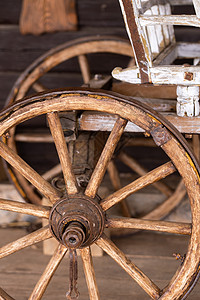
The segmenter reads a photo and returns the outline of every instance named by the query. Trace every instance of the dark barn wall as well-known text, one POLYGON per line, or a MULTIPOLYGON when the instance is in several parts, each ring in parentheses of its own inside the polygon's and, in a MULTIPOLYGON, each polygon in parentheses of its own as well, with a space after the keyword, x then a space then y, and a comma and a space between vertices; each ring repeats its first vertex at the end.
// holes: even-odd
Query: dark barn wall
POLYGON ((77 11, 79 23, 78 31, 72 32, 59 32, 51 34, 45 34, 40 36, 26 35, 20 35, 18 24, 22 2, 21 0, 0 0, 0 83, 0 108, 2 108, 5 102, 5 100, 16 79, 23 70, 37 58, 46 51, 60 44, 70 40, 89 35, 104 34, 123 36, 126 36, 122 18, 120 12, 118 1, 112 0, 77 0, 77 11))
MULTIPOLYGON (((77 11, 79 23, 78 31, 74 32, 61 32, 50 34, 45 34, 40 36, 26 35, 24 36, 20 34, 18 25, 22 1, 20 0, 0 0, 0 109, 4 106, 6 98, 16 79, 22 71, 38 57, 46 51, 60 44, 73 39, 89 35, 104 34, 122 36, 127 37, 118 2, 117 0, 77 0, 77 11)), ((180 28, 176 32, 178 40, 198 40, 198 34, 190 35, 190 29, 180 28)), ((55 85, 56 80, 62 80, 63 77, 67 78, 67 74, 63 74, 64 70, 58 69, 56 74, 49 78, 49 87, 51 87, 51 79, 55 85)), ((183 12, 190 13, 191 11, 190 7, 186 6, 183 12)), ((70 85, 73 85, 73 77, 71 77, 70 85)), ((177 13, 177 7, 173 10, 177 13)))

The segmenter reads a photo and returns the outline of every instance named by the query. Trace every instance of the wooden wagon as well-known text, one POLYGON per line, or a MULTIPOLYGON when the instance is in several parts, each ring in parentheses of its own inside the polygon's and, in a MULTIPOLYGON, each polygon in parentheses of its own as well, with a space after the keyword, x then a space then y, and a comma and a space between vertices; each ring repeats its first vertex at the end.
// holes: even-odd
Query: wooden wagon
MULTIPOLYGON (((35 287, 29 299, 41 299, 49 283, 64 255, 69 251, 71 264, 70 288, 67 296, 70 300, 73 294, 78 298, 76 250, 80 249, 90 299, 100 299, 90 250, 91 244, 96 244, 121 266, 140 286, 151 299, 185 299, 197 281, 200 269, 200 198, 199 165, 187 142, 180 133, 199 134, 199 128, 199 56, 200 44, 176 43, 172 25, 200 26, 200 1, 193 0, 196 15, 179 16, 171 14, 170 2, 163 0, 119 0, 134 53, 130 68, 122 69, 118 67, 113 70, 113 77, 132 84, 147 87, 160 85, 167 89, 169 85, 177 88, 177 113, 164 111, 165 118, 143 102, 147 102, 156 107, 162 106, 162 110, 174 110, 174 102, 159 100, 136 99, 104 90, 110 83, 110 78, 98 76, 91 80, 85 53, 102 51, 131 56, 132 52, 130 46, 122 40, 106 37, 85 39, 63 45, 47 53, 28 68, 17 81, 9 97, 9 104, 0 114, 0 134, 2 138, 0 145, 0 154, 8 164, 8 171, 18 189, 24 197, 33 204, 0 199, 0 209, 24 213, 47 219, 49 225, 0 248, 0 258, 5 257, 17 251, 53 236, 59 244, 47 267, 35 287), (160 287, 128 258, 104 233, 105 228, 141 230, 147 230, 188 236, 188 243, 187 253, 181 257, 181 265, 164 289, 160 287), (45 92, 21 99, 32 85, 39 91, 43 90, 43 86, 35 82, 47 71, 61 62, 74 56, 78 56, 85 83, 84 87, 45 92), (55 143, 60 164, 43 177, 18 155, 15 141, 29 138, 31 142, 46 138, 46 141, 55 143), (131 157, 124 153, 123 149, 134 144, 141 133, 152 137, 154 145, 164 153, 166 158, 164 163, 147 172, 131 157), (131 217, 126 201, 127 197, 150 185, 154 185, 167 197, 160 205, 141 217, 131 217), (190 201, 192 219, 190 223, 170 222, 161 220, 179 203, 186 193, 190 201), (30 134, 17 134, 16 128, 24 123, 27 127, 34 118, 46 124, 51 136, 34 133, 30 134), (115 160, 119 159, 141 176, 121 187, 115 160), (115 190, 104 196, 99 195, 100 186, 105 178, 106 169, 115 190), (173 191, 164 183, 159 181, 178 171, 180 177, 173 191), (108 209, 122 202, 123 216, 113 216, 108 209), (194 59, 194 65, 172 65, 177 58, 194 59), (49 201, 49 206, 40 206, 41 196, 49 201)), ((0 294, 3 299, 13 299, 1 288, 0 294)))

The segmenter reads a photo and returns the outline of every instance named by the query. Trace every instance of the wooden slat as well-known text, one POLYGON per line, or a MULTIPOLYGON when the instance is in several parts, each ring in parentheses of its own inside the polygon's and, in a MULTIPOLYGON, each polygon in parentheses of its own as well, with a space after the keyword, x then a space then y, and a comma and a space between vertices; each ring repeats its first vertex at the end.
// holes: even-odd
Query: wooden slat
MULTIPOLYGON (((105 131, 111 131, 114 123, 117 119, 112 116, 104 114, 102 114, 94 113, 96 114, 87 114, 85 113, 82 117, 80 125, 80 128, 83 130, 105 131)), ((177 113, 163 113, 163 116, 182 133, 195 133, 199 134, 200 132, 200 116, 198 116, 194 118, 184 117, 180 117, 175 114, 177 113)), ((134 124, 129 122, 126 127, 125 132, 143 132, 143 130, 139 127, 134 124)))
MULTIPOLYGON (((170 42, 170 39, 168 27, 167 25, 162 25, 162 27, 164 38, 165 46, 168 46, 170 42)), ((159 11, 160 15, 164 15, 166 14, 165 5, 161 4, 163 5, 159 5, 159 11)))
MULTIPOLYGON (((145 29, 146 27, 147 36, 151 50, 152 54, 153 54, 153 58, 158 55, 159 51, 159 46, 158 42, 157 37, 155 26, 146 26, 145 29)), ((144 13, 145 16, 149 16, 153 14, 152 13, 150 9, 148 10, 144 13)))
MULTIPOLYGON (((165 42, 164 38, 163 29, 161 24, 157 25, 156 24, 155 28, 157 39, 159 47, 159 52, 161 52, 165 46, 165 42)), ((151 8, 152 15, 160 15, 160 12, 159 7, 160 6, 156 5, 151 8)))
POLYGON ((191 26, 200 27, 200 21, 198 17, 191 15, 169 15, 161 16, 163 15, 155 16, 151 16, 141 15, 139 19, 142 26, 150 26, 162 24, 170 25, 174 25, 191 26))
MULTIPOLYGON (((170 40, 171 42, 175 42, 174 26, 170 25, 167 26, 168 28, 170 40)), ((165 6, 165 13, 166 15, 170 15, 172 14, 171 9, 171 7, 169 3, 166 3, 165 6)), ((163 25, 164 27, 164 24, 163 25)))

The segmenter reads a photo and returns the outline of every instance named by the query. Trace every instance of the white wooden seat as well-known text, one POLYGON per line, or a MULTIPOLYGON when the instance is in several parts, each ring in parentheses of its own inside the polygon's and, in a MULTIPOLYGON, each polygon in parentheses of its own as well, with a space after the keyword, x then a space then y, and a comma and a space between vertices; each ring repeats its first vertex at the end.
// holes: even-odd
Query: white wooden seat
MULTIPOLYGON (((193 3, 196 15, 172 15, 171 10, 170 1, 166 0, 119 0, 122 10, 127 30, 134 52, 136 62, 136 66, 122 70, 121 68, 115 68, 112 73, 114 78, 127 82, 135 84, 141 84, 148 83, 156 85, 161 85, 168 84, 177 85, 177 114, 180 116, 195 116, 199 115, 199 101, 200 67, 198 64, 200 55, 200 43, 176 43, 173 25, 183 25, 200 27, 200 0, 189 1, 193 3), (197 65, 172 65, 177 58, 192 58, 197 65)), ((178 4, 186 4, 185 0, 180 0, 178 4)))

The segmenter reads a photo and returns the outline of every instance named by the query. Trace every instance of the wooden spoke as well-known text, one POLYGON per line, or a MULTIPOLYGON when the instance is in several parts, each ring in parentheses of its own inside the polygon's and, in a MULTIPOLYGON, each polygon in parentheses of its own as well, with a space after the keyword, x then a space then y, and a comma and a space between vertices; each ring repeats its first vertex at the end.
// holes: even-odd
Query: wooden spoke
POLYGON ((7 256, 13 253, 32 245, 47 239, 52 237, 52 235, 48 227, 44 227, 40 229, 19 239, 4 246, 0 248, 0 258, 6 257, 7 256))
MULTIPOLYGON (((148 171, 144 168, 135 160, 131 157, 125 153, 123 152, 121 152, 118 157, 119 157, 120 160, 134 171, 141 176, 142 176, 148 173, 148 171)), ((172 195, 172 191, 168 186, 161 182, 156 182, 152 185, 168 197, 172 195)))
POLYGON ((43 174, 42 177, 46 180, 48 180, 52 178, 62 172, 62 168, 60 164, 57 165, 43 174))
POLYGON ((40 206, 32 204, 24 203, 10 200, 0 199, 0 210, 4 210, 21 213, 24 214, 32 215, 37 217, 49 219, 49 213, 50 207, 40 206))
MULTIPOLYGON (((108 165, 107 168, 108 173, 113 186, 116 191, 120 189, 121 188, 121 184, 120 180, 119 173, 113 161, 114 160, 111 160, 108 165)), ((131 214, 130 209, 126 200, 125 198, 124 200, 120 201, 121 211, 122 209, 122 215, 126 217, 131 217, 131 214)))
POLYGON ((182 200, 186 194, 186 189, 183 180, 181 180, 175 191, 171 197, 170 197, 161 204, 156 208, 152 211, 147 214, 142 218, 147 219, 154 220, 158 219, 162 219, 170 213, 174 208, 178 206, 178 205, 182 200))
POLYGON ((84 270, 87 284, 89 293, 90 300, 96 300, 100 299, 99 293, 96 281, 93 264, 90 247, 87 247, 80 250, 80 251, 83 263, 84 270))
POLYGON ((176 169, 172 163, 170 162, 169 162, 153 170, 124 187, 114 193, 103 200, 100 203, 104 211, 105 210, 106 210, 135 192, 169 175, 176 171, 176 169))
POLYGON ((47 118, 50 128, 56 147, 61 164, 65 181, 66 187, 68 194, 76 194, 78 191, 77 186, 76 179, 73 173, 70 159, 67 147, 62 128, 58 114, 58 113, 54 112, 56 113, 51 113, 47 114, 47 118))
POLYGON ((0 299, 3 300, 14 300, 14 298, 13 298, 6 293, 1 287, 0 289, 0 299))
POLYGON ((96 194, 96 193, 105 173, 108 164, 110 160, 118 142, 121 136, 122 135, 128 121, 121 118, 118 118, 111 132, 103 150, 99 159, 92 175, 89 182, 85 192, 86 195, 93 198, 96 194))
POLYGON ((32 85, 32 89, 33 88, 35 92, 40 93, 38 92, 42 92, 48 89, 45 87, 45 86, 38 82, 36 82, 32 85))
POLYGON ((44 132, 38 133, 31 132, 27 133, 23 132, 24 133, 16 133, 16 135, 14 137, 15 142, 19 142, 34 143, 51 143, 53 142, 53 138, 52 138, 51 134, 47 133, 42 133, 44 132))
POLYGON ((0 156, 1 156, 11 165, 19 172, 30 182, 47 198, 53 203, 57 201, 59 198, 57 191, 45 180, 34 170, 20 157, 11 149, 1 141, 0 142, 0 156))
POLYGON ((60 244, 55 251, 53 255, 46 268, 41 277, 37 283, 30 297, 29 296, 29 300, 37 300, 41 299, 52 277, 56 271, 60 263, 65 255, 67 251, 67 248, 64 246, 60 244))
POLYGON ((117 248, 113 242, 108 239, 104 234, 103 236, 96 241, 96 244, 110 256, 135 280, 143 289, 146 293, 147 293, 154 299, 158 299, 160 294, 160 290, 143 272, 126 257, 122 251, 117 248))
POLYGON ((89 65, 88 60, 86 56, 87 55, 82 54, 78 56, 79 65, 81 70, 82 75, 84 84, 90 83, 89 82, 91 78, 89 65))
POLYGON ((106 227, 113 228, 121 228, 141 230, 147 230, 164 232, 178 234, 187 235, 191 235, 191 231, 192 227, 191 224, 185 223, 169 222, 163 221, 145 220, 133 218, 118 217, 114 217, 112 218, 108 218, 106 222, 106 227))

